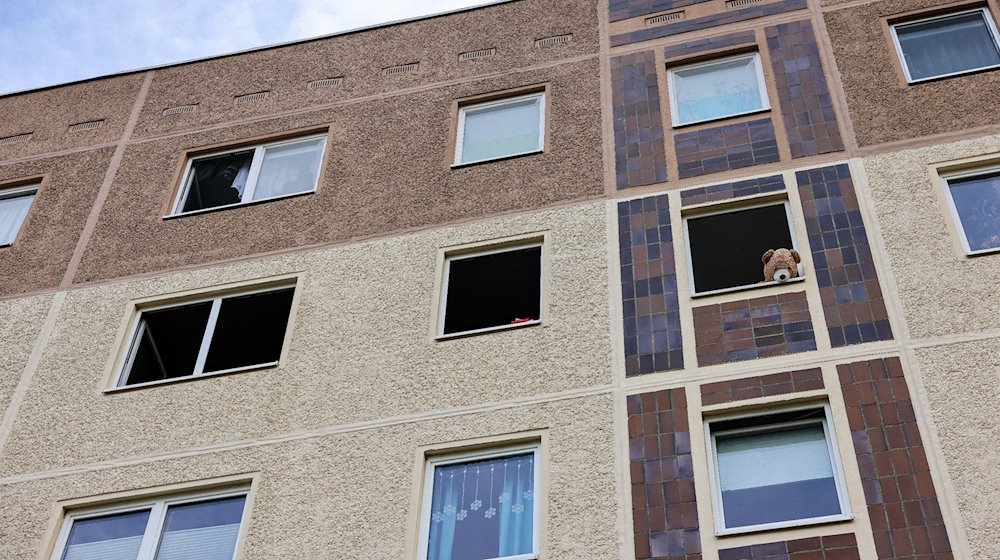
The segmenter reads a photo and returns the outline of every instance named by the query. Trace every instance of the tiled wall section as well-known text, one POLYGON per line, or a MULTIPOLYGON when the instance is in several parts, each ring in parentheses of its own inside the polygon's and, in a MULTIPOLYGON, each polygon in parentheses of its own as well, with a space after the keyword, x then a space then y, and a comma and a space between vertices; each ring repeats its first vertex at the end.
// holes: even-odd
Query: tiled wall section
POLYGON ((848 534, 834 535, 754 545, 737 548, 719 550, 719 560, 860 560, 860 554, 858 549, 855 534, 848 534))
POLYGON ((645 51, 611 58, 616 175, 616 184, 618 189, 662 182, 667 180, 663 122, 661 117, 654 51, 645 51))
POLYGON ((781 174, 767 177, 714 185, 681 191, 681 206, 686 206, 731 199, 733 198, 761 194, 771 192, 782 191, 786 188, 781 174))
POLYGON ((841 347, 853 344, 893 339, 884 300, 848 166, 842 164, 796 173, 817 280, 833 347, 841 347))
POLYGON ((627 403, 635 547, 636 559, 701 560, 701 545, 692 465, 690 433, 688 425, 686 396, 683 387, 628 396, 627 403))
POLYGON ((618 211, 626 370, 628 376, 683 368, 682 336, 669 209, 667 195, 662 195, 618 203, 618 211))
POLYGON ((703 39, 666 47, 664 53, 666 59, 688 56, 701 52, 734 46, 753 43, 757 40, 753 31, 740 32, 703 39))
POLYGON ((953 556, 934 487, 902 367, 898 358, 887 358, 839 365, 837 369, 842 388, 879 560, 920 558, 950 560, 953 556))
POLYGON ((780 161, 774 128, 770 119, 761 119, 752 121, 676 134, 674 138, 678 161, 680 178, 685 178, 780 161))
POLYGON ((816 342, 805 292, 798 292, 698 307, 693 308, 697 358, 701 366, 815 350, 816 342))
POLYGON ((672 24, 653 27, 612 36, 610 40, 613 47, 623 45, 714 27, 792 11, 806 8, 806 0, 784 0, 779 2, 767 3, 748 7, 736 10, 729 10, 708 16, 686 20, 672 24))
POLYGON ((824 388, 822 372, 818 367, 812 369, 781 373, 706 384, 700 386, 702 405, 710 405, 726 403, 742 400, 820 389, 824 388))
POLYGON ((704 2, 711 0, 610 0, 609 4, 610 20, 613 22, 681 7, 704 2))
POLYGON ((844 150, 831 97, 824 74, 815 36, 810 21, 799 21, 766 28, 765 34, 774 73, 781 111, 788 137, 792 157, 796 158, 844 150))

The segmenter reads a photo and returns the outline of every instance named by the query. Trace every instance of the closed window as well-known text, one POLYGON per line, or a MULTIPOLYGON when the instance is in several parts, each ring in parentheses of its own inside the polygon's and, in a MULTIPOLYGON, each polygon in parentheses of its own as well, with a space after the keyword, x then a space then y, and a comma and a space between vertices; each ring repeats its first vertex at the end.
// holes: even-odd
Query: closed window
POLYGON ((945 178, 950 205, 957 220, 962 241, 968 255, 994 251, 1000 249, 1000 167, 989 170, 978 170, 973 172, 950 175, 945 178))
POLYGON ((9 245, 13 243, 36 195, 37 185, 23 187, 0 189, 0 246, 9 245))
POLYGON ((173 210, 174 215, 289 196, 316 190, 326 140, 324 135, 272 143, 189 158, 183 182, 183 187, 173 210))
POLYGON ((983 8, 963 12, 892 25, 893 35, 908 81, 913 82, 954 75, 1000 66, 1000 50, 997 31, 987 9, 983 8))
POLYGON ((825 406, 781 411, 769 414, 710 421, 707 426, 711 445, 717 532, 721 534, 839 520, 849 518, 849 507, 829 418, 829 408, 825 406))
POLYGON ((246 490, 239 490, 129 503, 124 505, 71 512, 67 515, 52 560, 188 560, 194 558, 201 560, 233 560, 242 525, 246 503, 246 490))
POLYGON ((455 165, 465 164, 542 151, 544 144, 544 93, 533 94, 460 107, 455 159, 455 165))
POLYGON ((528 560, 538 558, 538 446, 526 446, 499 451, 434 458, 428 461, 422 515, 420 560, 528 560))
POLYGON ((673 125, 678 126, 756 112, 770 108, 769 104, 759 54, 755 53, 668 69, 668 86, 670 93, 671 110, 673 125))
POLYGON ((140 312, 118 385, 127 386, 214 373, 221 373, 277 364, 282 350, 295 287, 282 287, 216 297, 182 304, 147 308, 140 312))

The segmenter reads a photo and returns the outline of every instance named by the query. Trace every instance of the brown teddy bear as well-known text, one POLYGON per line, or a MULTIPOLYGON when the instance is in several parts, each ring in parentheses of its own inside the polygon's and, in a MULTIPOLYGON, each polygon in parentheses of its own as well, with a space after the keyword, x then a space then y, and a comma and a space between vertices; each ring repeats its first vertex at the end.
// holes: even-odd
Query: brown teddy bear
POLYGON ((761 259, 764 266, 763 270, 765 282, 775 281, 778 282, 784 282, 792 278, 799 276, 797 263, 801 262, 800 255, 796 250, 792 249, 778 248, 780 249, 769 249, 763 254, 761 259))

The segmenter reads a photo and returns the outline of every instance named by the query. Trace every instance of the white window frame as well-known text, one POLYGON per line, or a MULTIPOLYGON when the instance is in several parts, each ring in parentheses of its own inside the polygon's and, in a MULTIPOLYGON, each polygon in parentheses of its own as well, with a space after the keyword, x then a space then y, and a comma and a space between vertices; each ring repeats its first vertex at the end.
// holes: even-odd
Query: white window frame
POLYGON ((434 476, 436 467, 502 457, 532 452, 534 456, 533 463, 534 472, 533 477, 534 498, 532 503, 533 511, 532 545, 533 549, 531 553, 512 556, 505 556, 487 560, 538 560, 540 552, 540 509, 538 505, 541 498, 540 485, 540 454, 541 446, 539 442, 517 445, 429 457, 426 461, 425 466, 423 494, 421 504, 419 545, 417 560, 427 559, 430 530, 432 501, 434 492, 434 476))
MULTIPOLYGON (((33 183, 34 184, 8 188, 0 187, 0 200, 19 198, 29 196, 37 196, 39 184, 33 183)), ((18 225, 17 233, 16 231, 14 237, 10 242, 4 243, 0 243, 0 247, 5 247, 13 245, 17 238, 27 218, 25 215, 25 219, 18 225)), ((34 200, 32 200, 32 205, 34 204, 34 200)), ((29 212, 30 214, 30 205, 29 212)))
POLYGON ((768 111, 771 109, 761 58, 759 52, 748 53, 668 68, 667 76, 672 128, 674 128, 725 119, 768 111), (676 72, 694 68, 711 66, 740 59, 752 59, 755 68, 761 100, 761 108, 725 115, 685 122, 681 123, 678 110, 679 104, 676 98, 676 72))
POLYGON ((169 214, 164 217, 185 216, 262 202, 303 195, 315 192, 318 187, 319 179, 325 157, 327 142, 327 134, 323 133, 293 138, 279 141, 222 150, 188 157, 181 183, 181 188, 169 214), (246 185, 240 202, 184 212, 183 209, 189 190, 193 164, 198 160, 246 151, 254 150, 248 175, 246 185), (286 194, 254 200, 253 196, 257 187, 257 183, 265 153, 268 149, 284 147, 298 143, 313 141, 319 139, 324 140, 320 146, 319 165, 317 171, 316 182, 310 190, 286 194))
POLYGON ((480 103, 473 103, 461 106, 459 110, 455 149, 455 155, 452 167, 457 167, 490 161, 505 159, 522 155, 543 152, 545 144, 545 91, 537 92, 480 103), (477 160, 462 161, 466 116, 470 113, 476 113, 522 102, 534 98, 539 109, 539 139, 537 148, 520 152, 489 158, 485 158, 477 160))
MULTIPOLYGON (((204 373, 205 364, 223 300, 225 299, 296 288, 296 283, 288 283, 260 288, 229 292, 178 302, 142 307, 136 314, 129 332, 127 351, 115 378, 115 384, 111 390, 130 389, 180 381, 195 378, 206 377, 277 366, 281 360, 204 373), (202 338, 201 344, 193 373, 189 375, 141 383, 126 384, 132 366, 137 353, 144 326, 142 319, 144 313, 201 303, 211 301, 212 305, 202 338)), ((283 341, 282 353, 287 342, 291 324, 292 314, 290 310, 283 341)), ((293 294, 293 308, 295 303, 293 294)))
POLYGON ((979 167, 974 169, 940 175, 941 182, 952 216, 955 228, 957 231, 966 255, 973 256, 1000 252, 1000 247, 996 247, 987 249, 972 250, 968 241, 964 224, 958 211, 953 198, 949 181, 957 179, 963 179, 992 174, 996 173, 1000 173, 1000 164, 984 167, 979 167))
MULTIPOLYGON (((784 206, 787 223, 792 245, 789 249, 793 249, 800 252, 798 248, 798 243, 790 204, 787 199, 783 199, 732 207, 728 206, 724 209, 713 211, 688 214, 683 216, 685 253, 687 265, 689 286, 692 297, 702 297, 795 282, 805 281, 803 264, 798 264, 798 276, 784 282, 768 281, 701 292, 696 291, 691 244, 690 246, 691 237, 688 226, 688 220, 731 213, 759 208, 782 205, 784 206)), ((763 275, 763 262, 760 270, 763 275)))
POLYGON ((435 339, 440 340, 524 327, 541 324, 543 320, 545 301, 545 244, 543 240, 525 242, 491 249, 487 247, 482 250, 462 251, 445 255, 442 288, 438 312, 438 322, 435 339), (451 262, 501 253, 533 248, 540 247, 539 280, 539 317, 534 320, 513 324, 507 324, 445 334, 444 332, 447 309, 451 262))
POLYGON ((169 506, 242 496, 245 498, 236 542, 238 547, 234 552, 235 559, 239 550, 239 545, 244 539, 247 528, 247 514, 250 502, 249 495, 249 485, 221 490, 205 491, 155 497, 111 505, 81 508, 68 511, 64 517, 52 556, 50 560, 59 560, 63 557, 74 522, 93 518, 146 510, 150 512, 137 560, 152 560, 161 540, 167 510, 169 506))
POLYGON ((1000 34, 987 7, 984 7, 950 13, 914 20, 909 20, 896 23, 890 25, 891 34, 897 54, 908 84, 912 84, 967 74, 1000 67, 1000 64, 994 65, 937 75, 919 79, 912 79, 899 39, 897 29, 901 27, 930 22, 936 20, 942 20, 977 12, 981 13, 995 45, 1000 52, 1000 34))
POLYGON ((841 460, 836 438, 834 433, 830 405, 826 403, 812 403, 763 411, 743 412, 706 419, 704 423, 705 438, 708 443, 708 455, 709 473, 712 484, 713 513, 715 524, 715 534, 719 536, 754 532, 835 522, 853 519, 841 460), (726 527, 723 508, 721 479, 718 467, 716 439, 717 435, 749 434, 772 431, 776 428, 815 424, 822 422, 841 510, 841 514, 784 521, 732 528, 726 527), (762 426, 728 430, 712 433, 711 424, 729 420, 760 417, 789 412, 815 410, 824 410, 824 417, 817 419, 768 424, 762 426))

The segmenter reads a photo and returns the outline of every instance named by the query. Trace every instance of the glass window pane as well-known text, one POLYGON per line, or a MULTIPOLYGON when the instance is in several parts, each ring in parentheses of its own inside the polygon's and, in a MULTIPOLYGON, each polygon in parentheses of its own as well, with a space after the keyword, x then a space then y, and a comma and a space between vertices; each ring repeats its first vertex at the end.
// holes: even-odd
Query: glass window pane
POLYGON ((981 176, 952 180, 948 182, 951 195, 968 243, 970 251, 975 251, 1000 248, 1000 172, 981 176))
POLYGON ((673 71, 674 98, 679 124, 712 119, 735 115, 762 109, 763 104, 756 67, 756 56, 722 61, 715 63, 688 68, 684 68, 673 71))
POLYGON ((234 554, 244 507, 245 495, 231 498, 172 506, 168 508, 158 549, 154 560, 187 560, 195 558, 199 560, 231 560, 234 554))
POLYGON ((192 163, 189 175, 186 198, 182 211, 186 212, 237 203, 241 201, 249 175, 254 149, 195 159, 192 163))
POLYGON ((279 361, 287 325, 294 288, 279 290, 222 299, 218 318, 212 337, 204 371, 211 372, 279 361))
POLYGON ((146 312, 142 313, 139 327, 136 333, 137 340, 133 342, 134 349, 126 384, 134 384, 192 375, 194 370, 212 305, 210 301, 146 312))
POLYGON ((1000 65, 1000 53, 982 13, 978 11, 918 23, 896 26, 896 32, 905 62, 912 80, 916 80, 993 66, 1000 65))
POLYGON ((2 199, 2 192, 0 192, 0 245, 12 244, 28 212, 32 202, 35 196, 34 192, 2 199))
POLYGON ((434 478, 427 560, 481 560, 507 557, 533 552, 534 502, 534 456, 532 452, 504 457, 436 467, 433 474, 434 478))
POLYGON ((840 514, 841 509, 823 424, 768 432, 744 435, 720 436, 716 438, 717 459, 726 527, 730 528, 840 514))
POLYGON ((253 196, 253 200, 258 200, 311 191, 316 188, 325 138, 317 138, 308 141, 266 148, 263 158, 261 169, 253 196))
POLYGON ((464 130, 461 157, 461 162, 469 162, 520 154, 541 149, 540 136, 541 98, 533 98, 483 109, 472 107, 465 109, 464 130))
POLYGON ((69 536, 62 560, 134 560, 138 557, 149 515, 149 510, 133 512, 74 521, 69 536))

